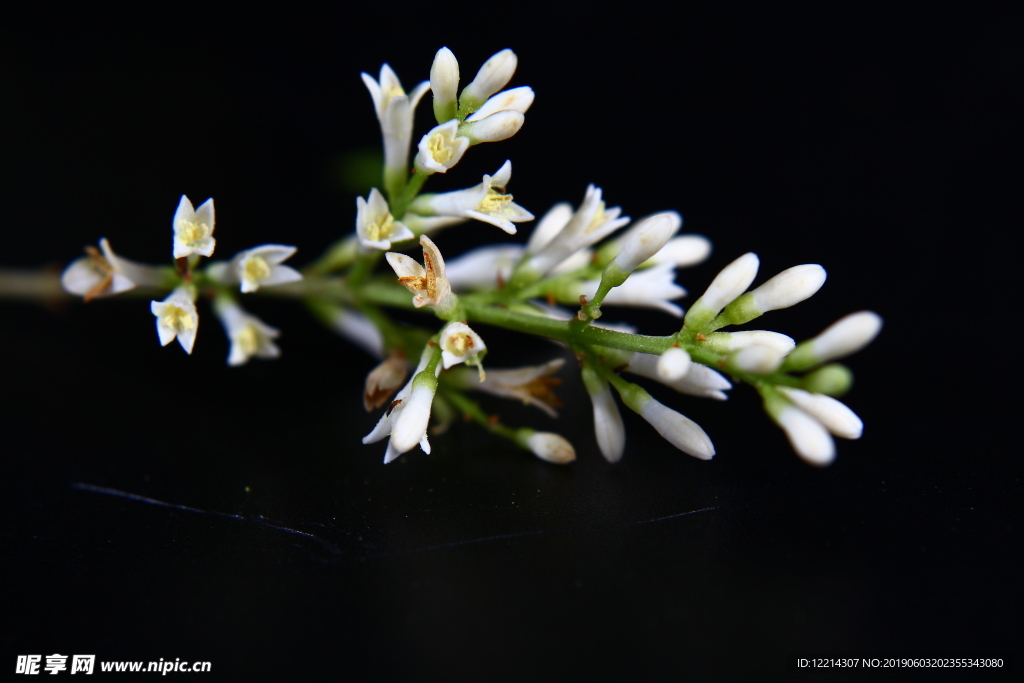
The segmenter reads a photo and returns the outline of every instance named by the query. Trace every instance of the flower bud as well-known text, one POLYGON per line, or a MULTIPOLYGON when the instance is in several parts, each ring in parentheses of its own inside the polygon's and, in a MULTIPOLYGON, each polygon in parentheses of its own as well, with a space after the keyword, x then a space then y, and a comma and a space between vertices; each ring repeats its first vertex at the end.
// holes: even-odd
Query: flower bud
POLYGON ((791 387, 778 387, 779 391, 798 407, 821 423, 833 434, 839 437, 847 439, 858 439, 862 435, 863 423, 855 413, 840 401, 822 394, 811 393, 791 387))
POLYGON ((715 332, 708 335, 705 345, 712 350, 724 354, 750 346, 757 345, 768 346, 774 349, 781 355, 786 355, 794 349, 795 341, 786 335, 776 332, 761 330, 750 330, 735 332, 715 332))
POLYGON ((762 313, 789 307, 808 298, 817 292, 824 283, 826 278, 826 271, 818 264, 804 264, 787 269, 756 288, 752 292, 754 307, 762 313))
POLYGON ((831 464, 835 457, 835 444, 828 431, 823 425, 798 407, 791 405, 787 405, 773 418, 786 434, 794 451, 808 463, 819 466, 831 464))
POLYGON ((512 110, 506 110, 497 112, 479 120, 469 121, 461 125, 458 130, 458 134, 469 139, 471 145, 488 142, 494 142, 510 138, 519 131, 525 120, 525 116, 520 112, 512 110))
POLYGON ((745 292, 757 273, 759 262, 758 257, 752 253, 747 253, 726 266, 715 278, 702 297, 692 306, 685 319, 685 326, 698 331, 703 330, 723 308, 745 292))
POLYGON ((593 405, 595 434, 599 449, 606 460, 611 463, 619 462, 624 452, 626 436, 623 421, 608 383, 588 366, 584 366, 582 373, 583 379, 593 405))
POLYGON ((875 338, 881 329, 882 320, 875 312, 863 311, 846 316, 832 325, 816 337, 800 344, 787 359, 786 369, 797 370, 847 356, 861 350, 875 338))
POLYGON ((690 419, 660 403, 655 399, 649 398, 639 411, 640 415, 656 429, 660 435, 679 449, 688 454, 703 460, 709 460, 716 454, 711 440, 700 426, 690 419))
POLYGON ((740 371, 758 375, 765 375, 773 373, 778 370, 782 363, 783 357, 777 350, 769 346, 761 345, 752 345, 741 349, 730 356, 727 360, 729 366, 740 371))
POLYGON ((459 80, 459 67, 458 62, 453 53, 446 47, 442 47, 436 54, 430 70, 430 87, 433 94, 433 109, 438 123, 444 123, 457 117, 457 92, 459 80))
POLYGON ((683 379, 690 369, 692 362, 690 355, 683 349, 678 347, 671 347, 659 356, 657 364, 656 371, 661 381, 667 384, 673 382, 683 379))
POLYGON ((535 454, 538 458, 554 464, 566 464, 575 460, 575 451, 570 442, 560 435, 549 432, 534 432, 530 430, 520 430, 532 433, 521 439, 521 443, 535 454))
POLYGON ((432 373, 424 371, 416 376, 413 382, 413 388, 394 424, 392 430, 389 451, 393 451, 396 455, 407 452, 423 441, 428 426, 432 403, 437 386, 437 380, 432 373))
POLYGON ((623 238, 621 249, 609 267, 617 267, 622 273, 629 274, 646 261, 654 256, 663 248, 682 225, 682 217, 677 212, 664 212, 650 216, 637 223, 623 238))
POLYGON ((657 253, 651 259, 653 264, 665 262, 671 262, 677 267, 687 267, 703 262, 711 253, 711 244, 709 240, 701 235, 692 234, 674 237, 657 253))
POLYGON ((463 89, 460 99, 460 104, 474 111, 481 107, 489 97, 503 88, 511 78, 517 66, 518 58, 511 49, 504 49, 491 57, 481 67, 473 81, 463 89))

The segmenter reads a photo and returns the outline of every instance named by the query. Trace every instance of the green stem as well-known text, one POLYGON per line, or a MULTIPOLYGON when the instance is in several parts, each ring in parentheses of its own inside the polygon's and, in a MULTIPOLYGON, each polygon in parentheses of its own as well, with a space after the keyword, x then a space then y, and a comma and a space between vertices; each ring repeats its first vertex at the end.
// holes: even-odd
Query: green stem
POLYGON ((521 446, 518 440, 518 430, 509 427, 501 423, 488 414, 475 402, 465 397, 461 392, 446 387, 441 390, 445 399, 449 401, 460 411, 491 432, 508 439, 521 446))

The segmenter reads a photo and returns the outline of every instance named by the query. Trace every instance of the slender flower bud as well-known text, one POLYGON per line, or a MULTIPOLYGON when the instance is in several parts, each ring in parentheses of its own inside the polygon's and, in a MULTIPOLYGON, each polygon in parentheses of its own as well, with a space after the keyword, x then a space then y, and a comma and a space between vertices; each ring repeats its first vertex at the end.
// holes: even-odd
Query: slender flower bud
POLYGON ((733 386, 724 376, 712 369, 698 363, 692 363, 689 370, 681 379, 666 382, 658 372, 659 356, 636 352, 629 359, 626 371, 658 381, 680 393, 721 400, 725 400, 729 397, 723 392, 733 386))
POLYGON ((557 434, 549 432, 537 432, 527 429, 519 430, 522 435, 517 440, 520 444, 534 453, 538 458, 554 464, 566 464, 575 460, 575 452, 571 443, 563 437, 557 434))
POLYGON ((662 212, 643 219, 630 229, 622 241, 621 249, 604 271, 603 277, 608 279, 613 286, 618 286, 638 267, 656 254, 662 249, 682 225, 682 218, 677 212, 662 212))
POLYGON ((472 82, 464 88, 460 97, 460 105, 473 111, 479 109, 489 97, 503 88, 511 78, 517 66, 517 57, 511 49, 504 49, 487 60, 480 69, 472 82))
POLYGON ((841 358, 859 351, 872 341, 881 329, 882 320, 875 312, 863 311, 846 316, 829 327, 816 337, 801 343, 788 357, 785 366, 786 370, 799 370, 832 360, 841 358))
POLYGON ((525 116, 521 112, 510 110, 497 112, 479 120, 467 121, 458 128, 459 135, 468 138, 470 145, 488 142, 494 142, 504 140, 513 136, 519 131, 525 120, 525 116))
POLYGON ((582 371, 582 376, 593 406, 595 434, 599 449, 606 460, 611 463, 620 461, 624 453, 626 438, 624 424, 608 383, 589 366, 585 366, 582 371))
POLYGON ((701 427, 692 420, 660 403, 656 399, 650 398, 637 412, 656 429, 660 435, 679 449, 688 454, 703 460, 710 460, 715 454, 715 450, 710 439, 701 427))
POLYGON ((757 274, 759 262, 758 257, 752 253, 747 253, 726 266, 715 278, 702 297, 695 302, 686 316, 684 325, 692 329, 701 330, 728 304, 745 292, 757 274))
POLYGON ((467 122, 474 122, 501 111, 510 110, 525 114, 533 103, 535 96, 533 90, 528 85, 503 91, 489 98, 483 106, 466 119, 467 122))
POLYGON ((692 234, 674 237, 658 252, 650 260, 651 265, 667 262, 673 263, 677 267, 687 267, 703 262, 711 253, 711 242, 705 237, 700 235, 692 234))
POLYGON ((459 67, 458 62, 453 53, 446 47, 442 47, 436 54, 430 70, 430 88, 433 94, 433 109, 437 123, 444 123, 457 117, 457 94, 459 79, 459 67))
POLYGON ((720 316, 712 323, 713 327, 742 324, 758 317, 766 312, 789 307, 808 298, 818 291, 825 281, 827 272, 818 264, 804 264, 785 270, 753 290, 740 297, 727 306, 720 316))
POLYGON ((656 370, 659 377, 662 382, 667 384, 678 381, 684 378, 690 369, 692 362, 690 355, 683 349, 678 347, 671 347, 659 356, 656 370))
POLYGON ((782 363, 783 357, 775 348, 763 345, 752 345, 741 349, 727 358, 727 365, 737 370, 757 375, 765 375, 773 373, 778 370, 782 363))
MULTIPOLYGON (((400 414, 394 421, 388 451, 386 455, 385 463, 423 443, 425 439, 433 400, 437 387, 437 380, 431 372, 423 371, 414 378, 412 390, 400 414)), ((428 452, 429 445, 423 449, 428 452)))
POLYGON ((795 346, 795 341, 786 335, 776 332, 761 330, 751 330, 735 332, 715 332, 708 335, 704 343, 706 347, 716 352, 724 354, 754 345, 768 346, 774 349, 780 354, 784 356, 793 350, 795 346))
POLYGON ((863 424, 860 418, 844 404, 837 400, 823 394, 809 393, 800 389, 779 386, 778 390, 798 407, 820 422, 834 435, 846 439, 859 439, 863 431, 863 424))
POLYGON ((820 422, 776 392, 771 391, 764 394, 764 404, 766 412, 785 432, 794 451, 808 463, 819 466, 831 464, 835 457, 835 444, 827 429, 820 422))

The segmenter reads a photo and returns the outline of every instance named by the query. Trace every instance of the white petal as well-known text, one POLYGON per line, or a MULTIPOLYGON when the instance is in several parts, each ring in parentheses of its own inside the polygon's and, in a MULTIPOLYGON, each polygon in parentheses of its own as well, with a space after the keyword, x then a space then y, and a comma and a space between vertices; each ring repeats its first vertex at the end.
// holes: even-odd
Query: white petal
POLYGON ((642 406, 640 413, 657 431, 660 435, 682 451, 703 460, 710 460, 715 454, 715 450, 710 439, 701 427, 693 421, 676 411, 671 409, 652 398, 642 406))
POLYGON ((414 259, 406 255, 395 252, 387 252, 386 257, 389 264, 399 278, 406 277, 425 277, 425 269, 414 259))
POLYGON ((555 205, 542 217, 532 231, 526 247, 527 253, 533 254, 538 252, 552 240, 566 225, 572 217, 573 213, 572 206, 566 201, 555 205))
POLYGON ((822 394, 810 393, 799 389, 787 387, 778 387, 782 393, 801 409, 823 424, 831 433, 842 438, 851 439, 858 439, 863 434, 863 424, 860 418, 849 408, 841 402, 833 398, 822 394))
POLYGON ((69 293, 79 296, 84 296, 101 282, 103 278, 93 266, 92 261, 89 257, 81 257, 72 262, 64 271, 61 277, 62 287, 69 293))
POLYGON ((625 450, 626 435, 621 415, 610 389, 606 387, 603 391, 591 396, 593 406, 595 433, 599 448, 603 456, 608 462, 613 463, 620 461, 625 450))
POLYGON ((299 281, 303 279, 302 274, 289 266, 283 265, 274 265, 269 275, 260 281, 260 286, 270 286, 299 281))
POLYGON ((819 466, 829 465, 835 459, 835 446, 833 440, 824 426, 805 412, 795 406, 786 406, 775 420, 785 432, 795 452, 808 463, 819 466))
POLYGON ((500 92, 490 97, 482 107, 465 120, 472 122, 480 120, 500 111, 511 110, 525 114, 534 101, 534 93, 529 86, 522 86, 500 92))

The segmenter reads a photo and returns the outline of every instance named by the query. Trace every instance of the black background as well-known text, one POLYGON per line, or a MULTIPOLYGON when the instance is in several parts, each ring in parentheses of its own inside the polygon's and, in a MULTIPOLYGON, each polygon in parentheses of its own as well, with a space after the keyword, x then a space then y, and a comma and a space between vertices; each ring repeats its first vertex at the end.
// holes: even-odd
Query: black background
MULTIPOLYGON (((633 217, 672 207, 715 244, 710 261, 679 276, 697 294, 723 265, 750 249, 761 255, 762 279, 796 263, 823 263, 830 279, 814 300, 764 319, 765 326, 805 339, 848 311, 876 309, 887 323, 877 342, 850 361, 857 380, 847 401, 866 421, 862 440, 840 443, 836 465, 820 471, 801 463, 743 386, 724 404, 654 392, 705 426, 719 454, 706 464, 676 451, 631 414, 626 458, 611 467, 596 452, 587 397, 567 363, 560 421, 497 400, 486 404, 509 422, 562 432, 575 443, 579 460, 569 467, 550 466, 466 424, 385 468, 382 447, 358 442, 377 420, 360 405, 361 382, 374 363, 285 301, 254 301, 250 309, 283 331, 280 361, 227 368, 227 342, 207 310, 193 355, 158 345, 146 301, 131 299, 49 306, 4 302, 0 334, 4 373, 4 668, 19 654, 95 653, 100 660, 209 660, 220 676, 425 678, 605 676, 651 678, 794 674, 796 655, 1000 657, 1013 666, 1020 651, 1019 448, 1002 440, 1018 410, 993 381, 1005 368, 996 327, 1012 324, 1013 306, 989 314, 984 305, 1012 297, 1014 271, 997 260, 1013 250, 1020 215, 1003 211, 1022 181, 1015 135, 1022 115, 1022 25, 995 15, 677 10, 667 14, 635 4, 567 12, 473 3, 408 13, 398 6, 311 12, 294 5, 234 11, 138 8, 106 13, 58 4, 7 17, 3 31, 4 266, 62 266, 105 235, 121 255, 152 263, 166 260, 177 197, 216 198, 218 256, 270 241, 298 245, 300 265, 353 227, 358 186, 342 180, 343 168, 379 144, 371 102, 357 75, 389 61, 408 88, 426 77, 438 46, 453 48, 466 79, 497 49, 513 47, 521 61, 512 85, 532 85, 538 96, 520 135, 508 142, 475 149, 433 189, 466 187, 512 158, 515 200, 539 215, 556 200, 579 202, 589 181, 633 217)), ((493 368, 543 360, 559 351, 485 329, 493 368)), ((437 240, 446 255, 505 235, 485 224, 454 227, 437 240)), ((664 316, 637 316, 645 333, 665 334, 677 324, 664 316)), ((415 135, 431 125, 427 100, 415 135)))

